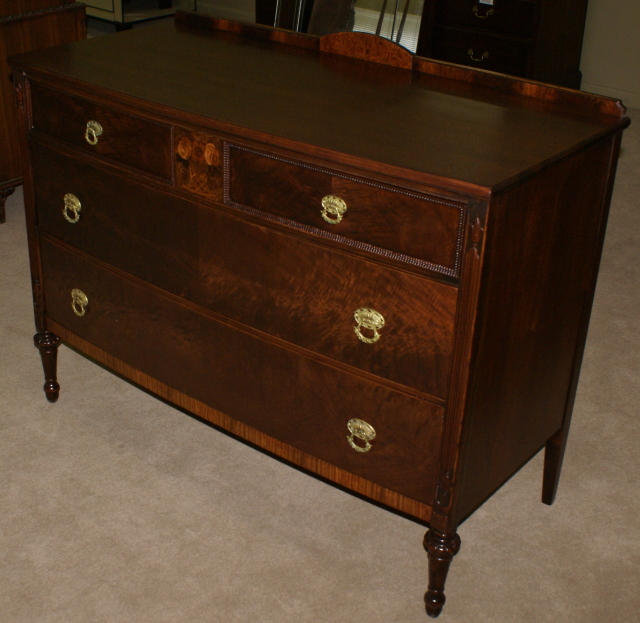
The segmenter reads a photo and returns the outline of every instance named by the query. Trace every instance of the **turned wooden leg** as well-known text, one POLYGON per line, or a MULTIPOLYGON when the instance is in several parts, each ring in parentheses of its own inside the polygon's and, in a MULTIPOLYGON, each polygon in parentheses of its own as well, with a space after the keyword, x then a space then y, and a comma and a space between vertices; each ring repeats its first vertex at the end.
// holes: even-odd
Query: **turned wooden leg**
POLYGON ((51 332, 46 331, 38 333, 34 336, 34 342, 40 353, 44 372, 45 379, 44 390, 48 401, 53 403, 57 401, 60 387, 57 381, 57 354, 60 338, 51 332))
POLYGON ((460 538, 457 533, 453 533, 445 535, 431 529, 426 534, 424 540, 424 547, 428 554, 429 566, 429 580, 428 589, 424 596, 426 611, 429 616, 434 618, 438 616, 441 612, 446 600, 444 589, 447 576, 451 561, 460 549, 460 538))
POLYGON ((14 192, 15 188, 6 188, 1 190, 0 191, 0 223, 4 223, 6 221, 5 204, 7 198, 14 192))
POLYGON ((544 471, 543 480, 542 502, 549 505, 553 504, 556 496, 568 435, 568 427, 563 427, 548 440, 545 447, 544 471))

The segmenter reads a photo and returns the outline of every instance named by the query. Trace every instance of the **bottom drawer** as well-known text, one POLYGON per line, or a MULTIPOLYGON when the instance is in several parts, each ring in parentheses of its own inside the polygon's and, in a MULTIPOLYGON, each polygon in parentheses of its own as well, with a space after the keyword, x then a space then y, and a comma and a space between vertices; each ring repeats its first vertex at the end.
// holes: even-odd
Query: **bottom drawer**
POLYGON ((440 60, 521 77, 526 77, 530 47, 529 43, 475 31, 438 26, 434 32, 433 57, 440 60))
POLYGON ((291 446, 377 484, 429 505, 432 503, 443 418, 443 408, 306 357, 220 322, 168 296, 121 276, 43 238, 41 243, 47 316, 84 339, 150 376, 291 446), (359 450, 350 445, 348 422, 354 419, 366 421, 376 432, 367 451, 360 451, 368 442, 355 435, 352 440, 359 450), (73 303, 72 290, 80 290, 87 296, 87 304, 73 303))

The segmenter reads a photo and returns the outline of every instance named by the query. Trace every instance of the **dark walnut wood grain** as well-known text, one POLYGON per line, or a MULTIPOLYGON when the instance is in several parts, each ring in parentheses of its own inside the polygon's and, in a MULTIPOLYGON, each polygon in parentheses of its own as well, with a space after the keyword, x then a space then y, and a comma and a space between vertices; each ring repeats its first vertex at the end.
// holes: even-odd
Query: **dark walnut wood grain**
POLYGON ((84 5, 67 0, 3 0, 0 4, 0 209, 0 223, 5 221, 5 200, 22 181, 19 130, 15 111, 16 97, 11 79, 11 69, 6 59, 13 55, 82 39, 86 37, 85 12, 84 5))
MULTIPOLYGON (((392 47, 355 35, 326 39, 180 12, 174 24, 163 24, 15 59, 35 318, 49 399, 58 396, 55 361, 58 338, 145 387, 286 460, 429 524, 424 544, 430 561, 426 613, 437 617, 444 603, 447 571, 460 545, 460 523, 544 446, 543 502, 551 504, 556 494, 578 382, 622 132, 629 122, 623 106, 615 100, 418 57, 411 58, 410 69, 386 64, 392 47), (105 115, 110 127, 95 150, 82 137, 86 113, 105 115), (344 199, 347 212, 321 214, 327 195, 344 199), (355 309, 378 310, 385 324, 366 325, 355 309)), ((523 26, 528 8, 519 1, 508 19, 523 26)), ((539 18, 550 4, 535 2, 539 18)))

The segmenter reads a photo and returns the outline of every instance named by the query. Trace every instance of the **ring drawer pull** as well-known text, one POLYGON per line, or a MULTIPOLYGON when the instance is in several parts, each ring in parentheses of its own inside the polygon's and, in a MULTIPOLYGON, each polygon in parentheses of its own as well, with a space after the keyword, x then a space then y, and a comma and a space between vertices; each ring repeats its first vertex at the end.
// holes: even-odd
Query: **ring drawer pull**
POLYGON ((384 318, 381 314, 374 310, 365 308, 358 308, 354 314, 354 318, 357 324, 354 328, 355 333, 362 342, 369 344, 377 342, 381 337, 379 330, 383 328, 385 324, 384 318), (363 327, 373 332, 373 337, 366 337, 361 330, 363 327))
POLYGON ((468 54, 471 59, 472 60, 476 62, 481 62, 489 58, 489 52, 485 51, 480 58, 475 58, 474 55, 474 50, 469 48, 468 53, 468 54))
POLYGON ((95 145, 98 143, 98 139, 103 133, 103 129, 100 123, 92 120, 87 122, 85 134, 85 138, 87 142, 91 145, 95 145))
POLYGON ((362 420, 354 418, 348 421, 347 426, 350 433, 347 437, 347 439, 351 447, 358 452, 364 453, 369 451, 372 447, 371 442, 376 436, 375 429, 368 423, 362 420), (354 437, 364 442, 364 445, 359 445, 355 442, 354 437))
POLYGON ((494 13, 494 12, 493 8, 488 8, 484 14, 480 14, 479 11, 478 5, 474 5, 473 9, 473 13, 474 13, 476 17, 483 19, 487 18, 488 17, 494 13))
POLYGON ((70 223, 74 224, 78 222, 80 218, 81 207, 81 203, 75 195, 69 193, 64 195, 64 205, 63 214, 65 219, 70 223))
POLYGON ((337 196, 329 195, 322 198, 322 216, 325 221, 331 224, 336 224, 340 223, 347 209, 347 203, 337 196))
POLYGON ((73 310, 76 315, 81 317, 85 315, 88 304, 88 298, 81 290, 77 289, 73 289, 71 293, 72 299, 72 303, 71 305, 73 310))

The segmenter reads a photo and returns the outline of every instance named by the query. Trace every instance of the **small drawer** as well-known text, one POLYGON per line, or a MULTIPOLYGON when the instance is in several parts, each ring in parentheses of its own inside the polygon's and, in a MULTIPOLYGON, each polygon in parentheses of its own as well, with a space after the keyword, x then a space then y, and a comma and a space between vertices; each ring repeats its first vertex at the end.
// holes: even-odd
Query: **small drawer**
POLYGON ((315 233, 341 241, 345 244, 368 249, 375 253, 397 257, 450 276, 457 276, 459 269, 459 253, 465 204, 452 202, 334 173, 329 171, 231 145, 227 147, 225 198, 227 204, 242 209, 257 210, 266 215, 315 233))
POLYGON ((434 31, 433 57, 440 60, 521 77, 526 77, 531 44, 512 40, 507 38, 474 31, 438 26, 434 31))
POLYGON ((491 5, 482 3, 475 0, 438 0, 436 7, 436 23, 483 29, 498 34, 503 34, 524 37, 532 37, 535 29, 536 11, 537 4, 529 0, 498 0, 491 5))
POLYGON ((108 353, 169 386, 308 454, 389 489, 430 505, 434 494, 443 418, 442 408, 279 347, 200 314, 175 300, 122 277, 44 239, 42 249, 47 316, 108 353), (353 420, 363 420, 368 426, 361 425, 353 420))
POLYGON ((34 141, 32 153, 37 192, 36 203, 40 231, 54 236, 126 272, 235 321, 353 367, 443 399, 448 391, 458 290, 454 286, 352 257, 271 228, 248 223, 241 213, 236 218, 147 187, 69 157, 34 141), (362 311, 356 319, 358 309, 371 309, 382 315, 385 326, 373 329, 362 311), (71 193, 81 205, 80 212, 65 203, 66 196, 71 193))
POLYGON ((96 155, 140 170, 167 180, 172 179, 172 135, 170 126, 154 122, 126 114, 32 83, 31 90, 33 113, 33 127, 39 131, 71 144, 92 155, 96 155))

